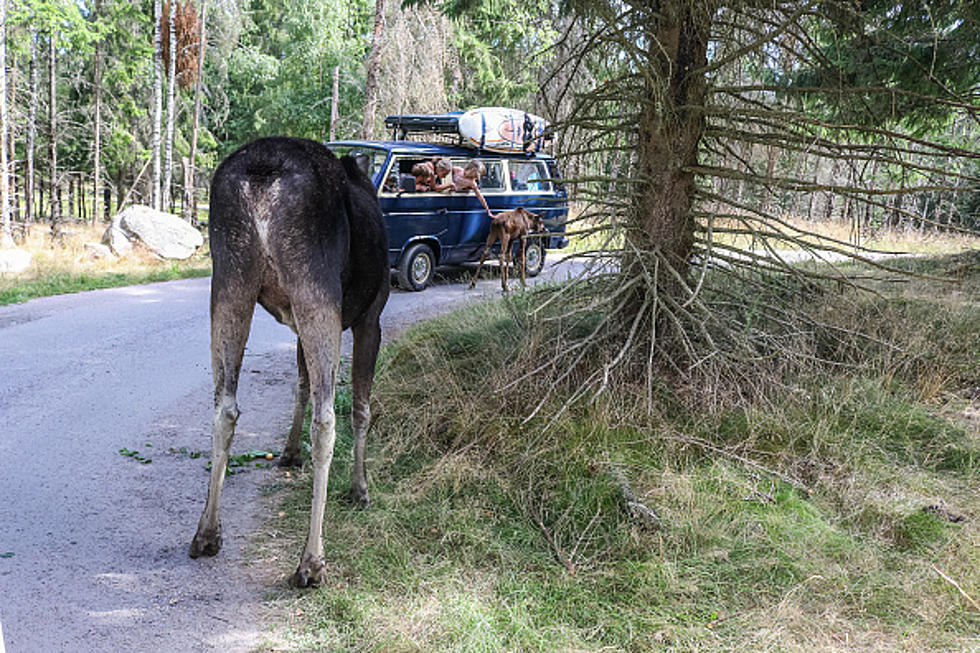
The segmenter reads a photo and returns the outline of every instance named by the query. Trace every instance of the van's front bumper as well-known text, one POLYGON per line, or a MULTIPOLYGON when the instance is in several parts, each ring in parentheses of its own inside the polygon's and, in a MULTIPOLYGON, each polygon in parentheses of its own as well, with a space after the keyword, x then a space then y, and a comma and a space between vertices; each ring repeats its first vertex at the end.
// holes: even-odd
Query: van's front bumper
POLYGON ((568 238, 564 236, 550 236, 548 242, 547 249, 560 249, 568 246, 569 242, 568 238))

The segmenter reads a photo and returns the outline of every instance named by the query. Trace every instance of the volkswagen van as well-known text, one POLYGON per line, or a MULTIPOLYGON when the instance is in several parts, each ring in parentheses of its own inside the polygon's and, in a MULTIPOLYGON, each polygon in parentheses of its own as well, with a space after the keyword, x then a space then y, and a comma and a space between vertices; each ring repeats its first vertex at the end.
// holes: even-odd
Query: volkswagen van
MULTIPOLYGON (((527 276, 535 276, 543 269, 547 250, 565 247, 568 241, 564 234, 568 213, 568 197, 553 156, 539 153, 495 153, 463 146, 402 140, 386 141, 341 141, 326 144, 337 155, 355 155, 364 163, 377 191, 388 234, 389 260, 400 288, 421 291, 430 283, 437 267, 479 261, 489 233, 491 219, 473 192, 416 191, 411 171, 414 164, 446 158, 460 168, 475 159, 483 163, 487 173, 478 181, 481 191, 493 214, 522 206, 542 216, 548 234, 527 239, 526 256, 527 276)), ((520 264, 520 245, 518 241, 514 257, 515 264, 520 264)))

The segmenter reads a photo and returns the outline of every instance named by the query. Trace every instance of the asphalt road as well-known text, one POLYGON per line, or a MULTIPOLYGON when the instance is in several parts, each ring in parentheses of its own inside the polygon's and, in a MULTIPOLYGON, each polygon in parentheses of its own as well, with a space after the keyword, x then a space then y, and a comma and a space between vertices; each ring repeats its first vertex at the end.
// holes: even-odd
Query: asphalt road
MULTIPOLYGON (((192 458, 187 452, 210 450, 211 391, 208 325, 209 279, 196 279, 46 298, 0 309, 0 638, 0 652, 13 653, 63 651, 249 651, 269 637, 269 615, 263 613, 262 594, 281 580, 260 564, 245 565, 250 536, 268 513, 258 490, 280 472, 260 469, 229 477, 221 500, 225 545, 217 558, 190 560, 186 551, 202 509, 207 484, 206 457, 192 458), (121 449, 136 451, 150 463, 119 454, 121 449)), ((241 414, 233 450, 280 448, 290 415, 294 380, 295 343, 293 334, 258 308, 246 352, 239 396, 241 414)), ((484 280, 471 292, 458 274, 418 294, 394 290, 383 317, 386 339, 412 323, 500 292, 498 280, 484 280)), ((563 266, 550 266, 542 277, 567 275, 563 266)), ((349 332, 343 341, 349 355, 349 332)))

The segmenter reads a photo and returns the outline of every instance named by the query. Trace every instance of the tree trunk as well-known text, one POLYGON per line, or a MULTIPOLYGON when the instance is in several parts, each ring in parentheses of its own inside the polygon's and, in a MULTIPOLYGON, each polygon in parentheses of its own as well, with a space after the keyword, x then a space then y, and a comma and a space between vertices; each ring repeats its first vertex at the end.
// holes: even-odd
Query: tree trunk
MULTIPOLYGON (((102 90, 101 86, 103 43, 101 39, 95 43, 95 53, 93 83, 94 89, 94 132, 93 155, 93 207, 92 218, 93 222, 97 221, 102 213, 101 206, 102 193, 101 148, 101 104, 102 90)), ((98 23, 101 10, 101 0, 95 0, 93 22, 98 23)))
POLYGON ((49 131, 49 178, 50 220, 52 237, 56 240, 60 239, 62 235, 61 224, 61 215, 59 199, 57 173, 57 115, 56 92, 57 66, 57 55, 55 34, 53 24, 49 37, 49 131))
POLYGON ((197 142, 200 118, 201 96, 203 81, 203 68, 206 51, 206 20, 207 0, 202 0, 201 9, 197 79, 195 89, 194 114, 189 158, 190 162, 190 171, 189 186, 185 188, 185 201, 184 214, 185 218, 189 217, 191 224, 197 224, 197 208, 195 179, 197 142))
POLYGON ((339 100, 339 66, 335 66, 333 72, 332 100, 331 109, 331 115, 329 137, 330 142, 336 140, 336 128, 339 115, 339 110, 338 106, 339 100))
POLYGON ((17 123, 17 92, 18 82, 17 77, 19 70, 18 54, 15 50, 11 55, 12 60, 9 67, 7 80, 8 92, 8 112, 14 112, 10 117, 10 126, 8 130, 8 181, 10 188, 11 211, 14 221, 18 219, 19 211, 17 191, 17 158, 16 147, 17 135, 16 131, 17 123))
POLYGON ((74 220, 78 218, 78 215, 76 211, 76 204, 75 181, 72 175, 69 174, 68 179, 68 216, 69 220, 74 220))
POLYGON ((696 186, 692 167, 698 164, 698 150, 706 126, 703 111, 706 93, 706 80, 700 71, 706 64, 710 21, 694 15, 696 8, 686 2, 661 3, 661 10, 649 18, 648 41, 659 45, 650 49, 646 94, 648 98, 640 115, 637 166, 638 187, 633 199, 626 232, 628 245, 621 267, 625 283, 650 272, 653 278, 632 294, 624 316, 627 325, 642 317, 645 305, 651 307, 656 337, 651 345, 657 348, 660 360, 673 359, 676 354, 681 354, 678 327, 668 313, 685 300, 684 278, 688 275, 693 249, 696 223, 691 211, 696 186))
MULTIPOLYGON (((705 122, 703 112, 697 108, 704 105, 706 87, 704 76, 690 72, 705 66, 709 28, 692 15, 692 9, 685 3, 678 2, 657 21, 661 23, 649 38, 660 45, 651 51, 651 64, 659 73, 653 77, 664 80, 666 93, 662 96, 666 106, 650 101, 641 116, 637 161, 641 188, 634 199, 634 214, 628 237, 642 251, 660 250, 679 271, 686 269, 693 247, 695 222, 690 213, 695 190, 694 173, 686 169, 697 164, 698 148, 704 132, 705 122)), ((649 98, 657 97, 662 90, 648 87, 649 98)))
POLYGON ((20 194, 22 191, 22 186, 19 182, 20 179, 17 174, 17 165, 15 160, 11 170, 11 177, 13 189, 12 194, 13 201, 12 218, 14 222, 21 222, 20 201, 20 194))
POLYGON ((366 140, 374 140, 376 116, 378 99, 378 84, 377 79, 380 66, 384 35, 385 8, 386 0, 376 0, 375 16, 371 48, 366 63, 365 104, 361 133, 361 137, 366 140))
POLYGON ((8 176, 9 168, 7 140, 8 142, 9 120, 7 101, 6 41, 6 0, 0 0, 0 124, 0 168, 0 248, 14 247, 11 225, 8 176))
POLYGON ((154 70, 151 148, 152 165, 150 183, 150 195, 152 208, 161 210, 161 131, 162 109, 162 39, 160 23, 162 11, 161 0, 154 0, 154 70))
POLYGON ((35 206, 34 202, 35 188, 35 155, 39 89, 37 51, 37 32, 32 29, 30 33, 29 85, 29 94, 27 128, 25 148, 26 161, 25 178, 25 220, 32 223, 35 219, 35 206))
POLYGON ((167 85, 167 101, 165 151, 162 191, 162 206, 164 211, 171 211, 171 191, 173 176, 173 152, 176 109, 176 70, 177 50, 176 29, 175 25, 176 17, 176 0, 169 0, 169 7, 168 24, 169 30, 169 55, 167 85))

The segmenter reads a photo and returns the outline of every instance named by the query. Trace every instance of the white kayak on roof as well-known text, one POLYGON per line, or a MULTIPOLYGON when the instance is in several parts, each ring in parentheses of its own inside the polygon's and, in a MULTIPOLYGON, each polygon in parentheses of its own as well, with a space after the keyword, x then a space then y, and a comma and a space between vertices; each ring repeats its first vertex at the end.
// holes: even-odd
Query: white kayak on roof
POLYGON ((484 107, 467 111, 458 117, 458 131, 468 143, 484 150, 506 153, 536 151, 542 148, 548 123, 544 118, 515 109, 496 107, 484 107))

